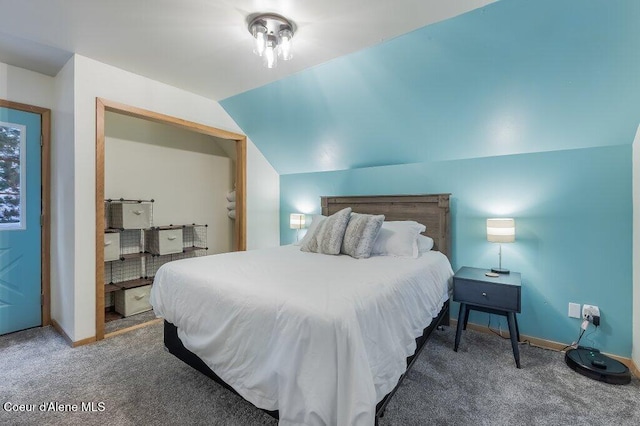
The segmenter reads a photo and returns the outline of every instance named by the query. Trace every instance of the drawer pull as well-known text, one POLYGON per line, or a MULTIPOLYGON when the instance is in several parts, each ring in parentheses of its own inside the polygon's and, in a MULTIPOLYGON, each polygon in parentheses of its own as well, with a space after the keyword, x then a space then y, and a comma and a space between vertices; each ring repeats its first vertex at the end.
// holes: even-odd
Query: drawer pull
POLYGON ((141 300, 146 296, 144 295, 135 295, 134 298, 139 301, 140 300, 141 300))
POLYGON ((141 210, 136 210, 131 212, 136 215, 140 215, 145 211, 141 210))
POLYGON ((172 241, 176 239, 178 237, 174 236, 170 236, 166 238, 168 238, 168 240, 172 241))
POLYGON ((107 246, 111 245, 112 243, 112 241, 105 241, 104 245, 107 246))
POLYGON ((487 295, 486 292, 483 292, 482 295, 484 297, 488 296, 487 295))

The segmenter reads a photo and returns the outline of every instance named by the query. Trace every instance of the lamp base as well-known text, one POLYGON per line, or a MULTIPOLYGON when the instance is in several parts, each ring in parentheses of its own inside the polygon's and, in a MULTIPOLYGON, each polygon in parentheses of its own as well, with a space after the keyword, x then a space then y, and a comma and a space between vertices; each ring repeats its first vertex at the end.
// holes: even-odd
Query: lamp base
POLYGON ((492 270, 491 271, 495 273, 502 274, 509 274, 510 272, 510 270, 502 268, 494 267, 490 269, 492 270))

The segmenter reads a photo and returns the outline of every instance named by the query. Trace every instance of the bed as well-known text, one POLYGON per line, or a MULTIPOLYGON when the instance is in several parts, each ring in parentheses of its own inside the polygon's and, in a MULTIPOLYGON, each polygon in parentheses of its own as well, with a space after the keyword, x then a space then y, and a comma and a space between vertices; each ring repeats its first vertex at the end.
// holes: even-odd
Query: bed
POLYGON ((151 300, 157 315, 165 319, 165 345, 171 353, 280 420, 280 425, 307 424, 369 425, 376 423, 432 331, 439 325, 449 325, 449 289, 452 273, 450 263, 449 194, 413 196, 321 197, 322 214, 329 216, 348 206, 358 213, 384 214, 387 221, 414 220, 427 226, 425 234, 433 239, 433 250, 423 253, 416 259, 375 256, 365 259, 302 252, 299 247, 291 246, 187 259, 164 265, 156 275, 151 300))

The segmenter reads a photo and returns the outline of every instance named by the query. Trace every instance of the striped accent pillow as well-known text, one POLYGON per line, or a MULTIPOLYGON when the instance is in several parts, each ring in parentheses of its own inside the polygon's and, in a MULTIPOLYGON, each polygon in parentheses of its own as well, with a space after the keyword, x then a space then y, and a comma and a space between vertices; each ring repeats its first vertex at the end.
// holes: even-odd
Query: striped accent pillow
POLYGON ((336 255, 340 253, 344 236, 349 220, 351 212, 351 208, 345 208, 322 220, 322 221, 308 241, 304 242, 301 246, 301 251, 318 253, 336 255))
POLYGON ((341 252, 357 259, 366 258, 370 257, 373 249, 376 238, 385 219, 385 215, 375 215, 352 213, 346 229, 342 245, 341 252))

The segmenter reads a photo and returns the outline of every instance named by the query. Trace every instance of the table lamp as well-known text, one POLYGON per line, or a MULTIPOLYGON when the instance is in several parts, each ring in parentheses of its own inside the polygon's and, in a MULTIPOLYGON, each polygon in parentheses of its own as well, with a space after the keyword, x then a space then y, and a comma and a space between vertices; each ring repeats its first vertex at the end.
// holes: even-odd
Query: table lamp
POLYGON ((490 268, 492 272, 502 274, 508 274, 510 271, 501 267, 501 243, 511 243, 515 241, 515 220, 512 218, 490 218, 486 220, 487 236, 487 241, 497 243, 499 243, 499 267, 490 268))
POLYGON ((290 229, 296 229, 296 243, 298 240, 298 234, 300 229, 304 228, 306 220, 305 215, 296 213, 291 213, 290 216, 290 229))

